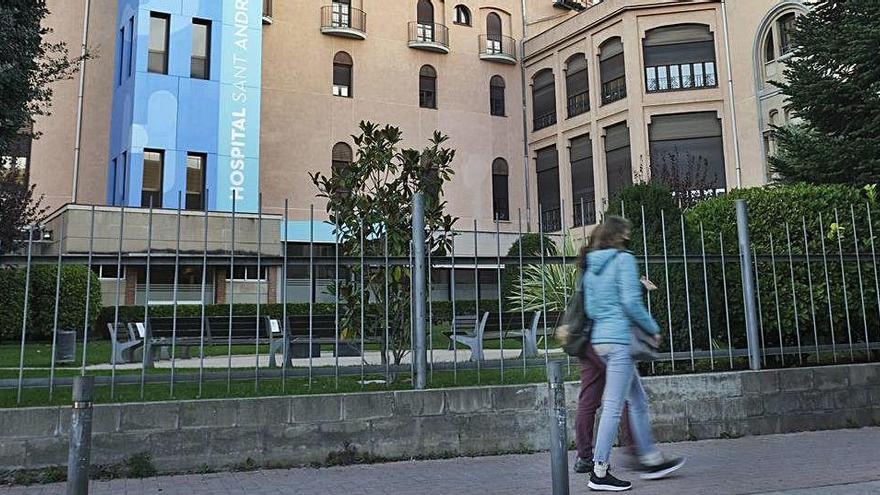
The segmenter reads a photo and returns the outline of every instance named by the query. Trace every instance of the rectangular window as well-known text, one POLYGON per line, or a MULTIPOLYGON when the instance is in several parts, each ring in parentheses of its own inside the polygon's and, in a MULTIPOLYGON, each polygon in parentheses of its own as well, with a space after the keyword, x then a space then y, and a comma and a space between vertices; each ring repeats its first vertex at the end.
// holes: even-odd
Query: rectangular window
POLYGON ((128 151, 122 153, 121 167, 122 173, 122 183, 120 189, 121 200, 121 204, 125 205, 127 185, 128 163, 128 151))
POLYGON ((352 66, 350 65, 338 63, 334 63, 333 68, 333 96, 351 97, 352 73, 352 66))
POLYGON ((505 88, 500 86, 490 86, 490 114, 494 116, 505 116, 505 88))
POLYGON ((502 221, 508 221, 510 218, 509 214, 508 191, 508 175, 493 174, 492 178, 493 182, 493 213, 496 219, 502 221))
POLYGON ((120 272, 115 264, 109 265, 93 265, 91 268, 93 273, 97 275, 99 279, 114 280, 122 278, 123 280, 125 277, 125 267, 121 266, 121 277, 120 272))
POLYGON ((584 218, 588 225, 595 222, 595 208, 592 141, 589 135, 574 137, 570 142, 570 157, 572 192, 573 227, 584 225, 584 218))
POLYGON ((561 230, 561 204, 559 182, 558 155, 555 145, 538 151, 536 161, 538 198, 541 214, 543 232, 553 232, 561 230))
POLYGON ((125 35, 125 27, 122 27, 119 31, 118 41, 119 51, 118 64, 117 85, 121 85, 124 71, 125 51, 125 44, 126 40, 125 35))
POLYGON ((185 209, 190 210, 201 210, 205 209, 204 200, 205 171, 206 168, 207 156, 201 153, 190 153, 187 157, 186 184, 186 194, 185 209))
POLYGON ((129 40, 128 44, 129 46, 128 69, 128 76, 130 77, 133 75, 134 63, 135 39, 134 38, 134 17, 132 16, 129 20, 129 40))
MULTIPOLYGON (((265 281, 267 277, 267 266, 261 266, 260 272, 260 277, 257 276, 257 266, 233 266, 233 275, 232 280, 239 281, 259 281, 257 280, 265 281)), ((230 280, 227 276, 226 280, 230 280)))
POLYGON ((192 30, 191 77, 197 79, 210 79, 210 60, 211 38, 211 22, 206 20, 194 19, 192 30))
POLYGON ((111 190, 110 199, 112 205, 118 205, 118 197, 117 193, 118 187, 117 179, 118 175, 118 158, 112 158, 111 163, 108 181, 111 186, 111 190))
POLYGON ((621 123, 605 128, 606 174, 607 178, 609 200, 613 199, 621 189, 632 184, 632 174, 629 132, 626 121, 621 123))
POLYGON ((424 76, 420 76, 420 92, 419 90, 420 107, 425 108, 436 109, 436 78, 424 76))
POLYGON ((162 203, 164 164, 164 152, 159 150, 144 150, 143 176, 142 185, 141 207, 145 207, 162 208, 162 203))
POLYGON ((168 56, 169 34, 170 16, 167 14, 152 12, 150 15, 150 25, 148 61, 148 71, 153 73, 164 74, 168 74, 168 56))
POLYGON ((676 193, 688 195, 695 198, 707 193, 714 193, 726 189, 725 166, 721 122, 716 111, 653 116, 649 126, 650 168, 652 179, 665 183, 676 193))

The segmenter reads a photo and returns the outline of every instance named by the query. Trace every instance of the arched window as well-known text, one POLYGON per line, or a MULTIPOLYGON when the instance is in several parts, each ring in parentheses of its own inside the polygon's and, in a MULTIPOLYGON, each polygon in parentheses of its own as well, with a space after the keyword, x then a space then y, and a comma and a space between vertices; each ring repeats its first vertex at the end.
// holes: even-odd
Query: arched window
POLYGON ((437 93, 436 82, 437 76, 434 68, 428 64, 421 67, 419 75, 419 104, 421 108, 426 108, 437 109, 436 91, 437 93))
POLYGON ((339 52, 334 56, 333 65, 333 95, 344 97, 352 97, 352 82, 353 62, 351 56, 345 52, 339 52))
POLYGON ((588 111, 590 107, 589 102, 589 89, 586 56, 582 53, 578 53, 569 58, 566 63, 566 82, 567 104, 567 115, 570 118, 588 111))
POLYGON ((626 92, 624 58, 624 48, 621 40, 618 36, 605 41, 600 47, 600 75, 602 86, 602 105, 607 104, 626 98, 626 92))
POLYGON ((352 161, 352 149, 347 143, 339 142, 332 147, 332 156, 331 169, 333 173, 343 169, 351 165, 352 161))
POLYGON ((503 77, 496 75, 490 79, 490 114, 494 116, 505 116, 505 83, 503 77))
POLYGON ((763 44, 763 55, 765 63, 771 62, 776 59, 774 44, 773 34, 773 30, 771 27, 768 31, 763 44))
POLYGON ((555 82, 553 73, 551 69, 544 69, 535 74, 532 81, 533 124, 533 130, 539 130, 550 126, 556 124, 555 89, 555 82))
POLYGON ((493 201, 493 215, 496 220, 501 220, 506 221, 510 219, 509 214, 508 174, 508 165, 505 159, 499 157, 494 160, 492 164, 492 179, 493 201))
POLYGON ((430 0, 419 0, 417 6, 417 32, 418 40, 422 42, 434 42, 434 9, 430 0))
POLYGON ((454 23, 460 25, 471 26, 471 13, 469 9, 463 5, 457 5, 455 8, 455 14, 454 23))
POLYGON ((717 87, 716 65, 713 34, 707 25, 697 24, 680 24, 647 30, 644 42, 644 62, 646 74, 646 87, 648 92, 656 92, 711 87, 717 87))
POLYGON ((500 16, 494 12, 490 12, 487 16, 486 20, 487 46, 487 54, 498 54, 502 53, 502 25, 500 16))
POLYGON ((791 39, 790 37, 795 28, 796 16, 794 12, 790 12, 781 16, 777 22, 779 39, 779 51, 778 49, 779 56, 785 55, 791 51, 791 39))

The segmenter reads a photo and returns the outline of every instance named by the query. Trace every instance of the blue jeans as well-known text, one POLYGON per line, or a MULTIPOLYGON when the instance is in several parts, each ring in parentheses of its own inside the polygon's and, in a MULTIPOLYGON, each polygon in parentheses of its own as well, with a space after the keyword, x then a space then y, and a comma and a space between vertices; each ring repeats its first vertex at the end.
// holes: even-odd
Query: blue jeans
POLYGON ((602 408, 593 460, 598 463, 608 463, 625 401, 629 406, 630 433, 637 453, 642 458, 659 455, 652 436, 649 415, 647 397, 634 362, 630 354, 629 345, 615 344, 596 344, 593 349, 606 366, 606 380, 602 403, 602 408))

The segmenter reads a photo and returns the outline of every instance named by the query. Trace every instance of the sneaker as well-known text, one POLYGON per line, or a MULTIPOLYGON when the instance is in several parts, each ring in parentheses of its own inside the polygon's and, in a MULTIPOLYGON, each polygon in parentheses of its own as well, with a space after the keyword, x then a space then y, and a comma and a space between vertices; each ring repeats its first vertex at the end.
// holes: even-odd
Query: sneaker
POLYGON ((588 473, 593 471, 594 464, 592 460, 590 460, 578 457, 576 462, 574 466, 574 472, 583 474, 588 473))
POLYGON ((615 478, 607 470, 605 476, 600 478, 594 473, 591 474, 588 486, 592 491, 624 491, 632 489, 632 483, 615 478))
POLYGON ((650 466, 644 465, 641 468, 642 473, 640 475, 641 479, 652 480, 657 480, 665 477, 681 468, 685 462, 685 458, 674 458, 676 459, 665 460, 659 464, 650 466))

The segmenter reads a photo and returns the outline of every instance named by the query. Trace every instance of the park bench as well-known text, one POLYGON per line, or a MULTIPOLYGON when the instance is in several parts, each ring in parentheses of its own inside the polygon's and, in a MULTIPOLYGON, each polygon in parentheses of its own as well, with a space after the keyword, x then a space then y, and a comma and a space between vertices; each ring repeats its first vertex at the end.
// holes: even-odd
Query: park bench
POLYGON ((541 311, 525 312, 506 312, 500 314, 496 312, 485 312, 477 325, 476 315, 459 315, 454 318, 452 324, 453 330, 443 332, 450 340, 450 350, 453 342, 464 345, 471 350, 471 360, 478 361, 484 360, 484 345, 486 341, 506 339, 520 339, 525 342, 522 351, 526 357, 532 357, 537 355, 537 330, 540 320, 541 311), (525 316, 525 327, 523 323, 523 316, 525 316))
MULTIPOLYGON (((310 317, 306 315, 293 315, 288 317, 288 328, 290 352, 289 356, 291 360, 295 358, 321 357, 321 345, 334 344, 334 355, 336 355, 337 332, 338 332, 338 356, 360 356, 360 337, 349 341, 343 337, 341 328, 337 331, 336 315, 314 315, 310 317)), ((381 339, 371 336, 364 336, 364 343, 380 343, 381 339)))
POLYGON ((158 350, 160 360, 170 358, 170 349, 173 345, 179 349, 177 357, 188 358, 192 347, 208 346, 256 344, 258 337, 260 342, 269 344, 271 349, 277 349, 278 345, 274 341, 269 318, 262 315, 259 320, 259 335, 257 319, 253 316, 232 316, 230 330, 230 316, 212 316, 206 317, 203 325, 201 317, 176 317, 176 326, 174 317, 149 317, 145 326, 142 322, 131 322, 124 326, 121 323, 115 331, 112 324, 108 324, 117 363, 133 362, 137 359, 136 350, 146 347, 142 352, 146 354, 146 367, 152 367, 154 348, 158 350))

